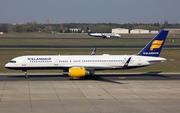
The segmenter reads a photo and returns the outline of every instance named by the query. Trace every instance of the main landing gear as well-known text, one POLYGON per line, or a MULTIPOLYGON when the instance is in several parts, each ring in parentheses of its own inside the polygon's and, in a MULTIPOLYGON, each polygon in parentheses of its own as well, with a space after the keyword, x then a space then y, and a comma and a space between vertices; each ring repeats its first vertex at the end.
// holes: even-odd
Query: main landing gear
POLYGON ((96 79, 96 77, 94 73, 94 71, 90 71, 90 78, 92 79, 96 79))

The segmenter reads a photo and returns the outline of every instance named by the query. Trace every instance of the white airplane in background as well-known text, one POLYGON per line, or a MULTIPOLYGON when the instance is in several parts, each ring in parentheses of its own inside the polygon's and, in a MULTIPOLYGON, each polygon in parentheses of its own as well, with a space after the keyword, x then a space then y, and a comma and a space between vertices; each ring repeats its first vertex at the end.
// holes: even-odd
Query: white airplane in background
POLYGON ((117 37, 117 38, 121 37, 121 35, 114 33, 98 33, 92 32, 90 28, 88 27, 87 26, 88 35, 95 37, 102 37, 103 39, 113 37, 117 37))
POLYGON ((154 64, 162 62, 166 60, 165 58, 159 57, 161 51, 167 36, 168 32, 167 30, 162 30, 159 34, 152 39, 138 54, 132 55, 107 55, 109 54, 101 55, 33 55, 21 56, 14 58, 8 63, 5 66, 6 68, 16 70, 21 70, 25 73, 25 77, 28 78, 27 74, 27 70, 38 70, 57 69, 61 69, 65 72, 68 72, 68 75, 73 78, 78 78, 86 76, 89 76, 94 77, 94 71, 99 70, 116 70, 129 69, 148 66, 154 64))

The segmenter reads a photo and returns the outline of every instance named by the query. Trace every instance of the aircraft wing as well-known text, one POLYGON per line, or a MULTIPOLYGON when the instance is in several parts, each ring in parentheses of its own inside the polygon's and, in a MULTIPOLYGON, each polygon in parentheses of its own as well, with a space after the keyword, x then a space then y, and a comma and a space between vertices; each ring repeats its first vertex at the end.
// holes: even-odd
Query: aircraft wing
POLYGON ((93 70, 108 69, 115 69, 128 68, 129 63, 131 59, 131 58, 130 56, 123 66, 114 66, 116 67, 112 66, 112 67, 108 65, 100 64, 95 64, 97 65, 91 64, 91 65, 89 64, 85 64, 85 63, 82 65, 76 65, 78 64, 74 65, 63 65, 60 67, 65 68, 81 67, 84 68, 88 70, 93 70))
POLYGON ((87 64, 89 65, 84 64, 83 66, 81 65, 66 65, 60 66, 64 68, 69 68, 78 67, 85 68, 87 70, 94 70, 103 69, 107 69, 112 68, 113 70, 113 67, 109 67, 108 65, 100 65, 102 64, 94 66, 93 64, 91 65, 87 64))
POLYGON ((110 35, 109 35, 102 33, 102 37, 103 39, 108 38, 110 38, 110 35))

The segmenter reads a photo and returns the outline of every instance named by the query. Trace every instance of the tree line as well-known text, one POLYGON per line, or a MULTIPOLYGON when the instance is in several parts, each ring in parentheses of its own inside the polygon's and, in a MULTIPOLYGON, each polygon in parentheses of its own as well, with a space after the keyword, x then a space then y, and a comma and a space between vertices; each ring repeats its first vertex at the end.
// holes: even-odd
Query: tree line
POLYGON ((25 24, 10 24, 0 23, 0 32, 6 32, 4 33, 12 32, 16 32, 20 33, 25 32, 42 32, 51 33, 53 30, 53 32, 64 33, 71 33, 73 32, 69 29, 72 28, 76 28, 81 29, 76 33, 82 33, 82 32, 86 33, 88 31, 86 30, 88 26, 93 30, 91 31, 100 32, 112 32, 110 31, 114 28, 125 28, 130 30, 133 29, 140 29, 155 30, 159 30, 163 28, 180 28, 180 24, 177 23, 169 24, 168 21, 166 21, 162 24, 163 23, 153 23, 149 24, 139 23, 127 23, 123 24, 113 23, 71 23, 53 24, 38 24, 37 22, 33 21, 34 22, 29 22, 25 24))

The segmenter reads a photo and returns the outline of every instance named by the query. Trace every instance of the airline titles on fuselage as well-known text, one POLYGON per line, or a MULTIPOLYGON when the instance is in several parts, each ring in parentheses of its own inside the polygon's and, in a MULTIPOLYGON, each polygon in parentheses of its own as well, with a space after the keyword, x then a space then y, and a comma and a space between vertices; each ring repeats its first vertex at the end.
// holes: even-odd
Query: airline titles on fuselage
POLYGON ((52 59, 48 57, 47 58, 45 57, 37 57, 35 58, 31 57, 26 59, 32 63, 41 62, 52 62, 52 59))
POLYGON ((40 60, 51 60, 51 58, 26 58, 31 61, 40 60))

